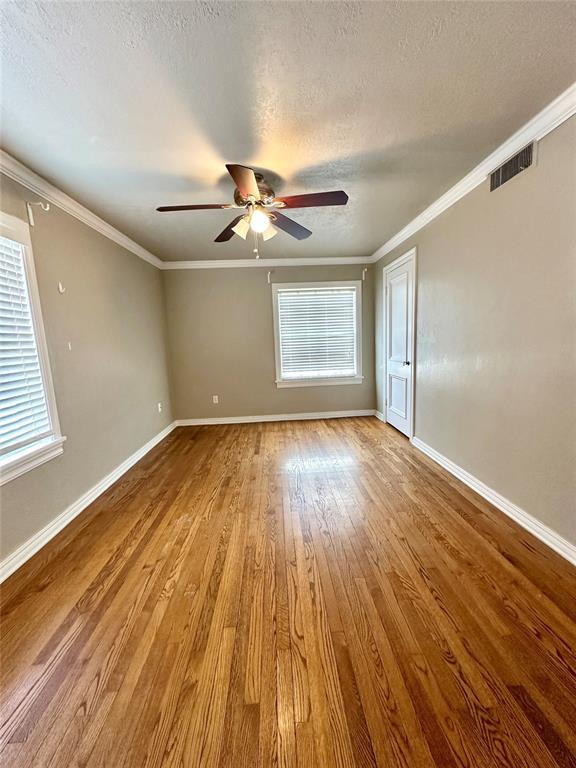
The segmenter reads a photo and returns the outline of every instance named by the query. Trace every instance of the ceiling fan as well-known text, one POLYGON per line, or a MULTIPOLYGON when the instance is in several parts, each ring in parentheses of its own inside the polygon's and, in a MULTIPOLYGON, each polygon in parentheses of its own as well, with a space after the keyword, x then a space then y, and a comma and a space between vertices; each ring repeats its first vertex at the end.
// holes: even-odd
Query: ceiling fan
MULTIPOLYGON (((243 165, 227 164, 226 167, 236 185, 233 204, 222 204, 162 206, 156 209, 160 212, 217 209, 244 209, 243 213, 237 217, 215 238, 215 242, 224 242, 229 240, 236 234, 245 239, 251 230, 256 236, 260 233, 265 241, 277 234, 279 228, 298 240, 302 240, 310 236, 312 232, 280 212, 278 209, 344 205, 348 202, 348 195, 342 191, 337 191, 277 197, 262 175, 243 165)), ((257 254, 257 244, 254 250, 257 254)))

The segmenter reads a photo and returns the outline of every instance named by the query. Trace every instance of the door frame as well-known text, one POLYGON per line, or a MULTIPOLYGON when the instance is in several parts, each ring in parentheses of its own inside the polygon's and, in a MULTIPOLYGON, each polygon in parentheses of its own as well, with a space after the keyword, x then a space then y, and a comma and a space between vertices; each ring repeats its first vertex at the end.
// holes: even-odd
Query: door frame
POLYGON ((387 364, 388 358, 387 307, 387 273, 408 262, 412 262, 414 282, 413 289, 412 326, 411 364, 412 368, 410 408, 410 428, 409 441, 414 437, 415 413, 416 369, 416 345, 417 331, 416 318, 418 273, 417 272, 417 247, 415 246, 383 267, 382 280, 382 322, 384 363, 383 368, 383 392, 384 400, 383 421, 386 422, 387 401, 388 393, 388 377, 387 364))

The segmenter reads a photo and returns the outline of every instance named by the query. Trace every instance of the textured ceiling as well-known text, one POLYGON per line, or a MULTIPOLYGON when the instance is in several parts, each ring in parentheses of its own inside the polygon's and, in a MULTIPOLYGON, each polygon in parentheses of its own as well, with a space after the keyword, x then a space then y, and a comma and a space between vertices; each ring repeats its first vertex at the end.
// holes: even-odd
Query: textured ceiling
POLYGON ((224 170, 224 162, 243 163, 273 171, 269 176, 278 195, 343 188, 350 196, 348 207, 295 211, 290 214, 315 234, 301 243, 282 233, 262 247, 262 256, 368 256, 576 79, 576 3, 472 2, 88 2, 2 3, 2 145, 6 150, 164 260, 250 258, 250 245, 236 237, 224 245, 211 242, 234 215, 226 211, 158 214, 156 205, 231 201, 233 187, 224 170))

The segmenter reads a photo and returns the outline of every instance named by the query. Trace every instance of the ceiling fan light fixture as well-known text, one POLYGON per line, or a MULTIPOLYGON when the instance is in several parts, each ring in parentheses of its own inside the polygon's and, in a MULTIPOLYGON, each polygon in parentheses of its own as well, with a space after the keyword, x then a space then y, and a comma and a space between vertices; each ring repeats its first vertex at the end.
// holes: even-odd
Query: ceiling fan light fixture
POLYGON ((275 236, 278 232, 278 230, 271 223, 269 226, 262 234, 263 241, 266 241, 270 239, 275 236))
POLYGON ((251 167, 235 164, 226 164, 226 168, 235 184, 234 203, 177 205, 173 206, 159 206, 156 211, 163 212, 238 208, 244 212, 235 217, 213 241, 217 243, 227 242, 236 234, 246 240, 249 231, 253 231, 256 243, 258 234, 262 234, 264 240, 268 240, 281 230, 297 240, 302 240, 312 235, 312 232, 284 214, 280 213, 279 209, 303 208, 347 205, 348 195, 342 190, 295 195, 278 198, 260 173, 256 173, 251 167), (274 208, 274 212, 265 210, 274 208))
POLYGON ((238 223, 231 229, 245 241, 250 230, 249 216, 243 216, 238 223))
POLYGON ((264 212, 258 208, 254 208, 250 216, 250 227, 252 231, 261 234, 265 232, 269 228, 270 224, 270 219, 268 215, 264 212))

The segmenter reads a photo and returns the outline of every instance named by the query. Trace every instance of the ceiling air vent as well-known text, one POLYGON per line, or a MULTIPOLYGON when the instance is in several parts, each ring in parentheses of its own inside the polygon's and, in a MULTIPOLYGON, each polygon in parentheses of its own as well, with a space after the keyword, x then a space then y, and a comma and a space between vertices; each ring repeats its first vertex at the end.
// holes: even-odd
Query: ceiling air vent
POLYGON ((534 144, 530 144, 494 171, 492 173, 490 177, 490 191, 493 191, 527 168, 532 165, 533 159, 533 152, 534 144))

